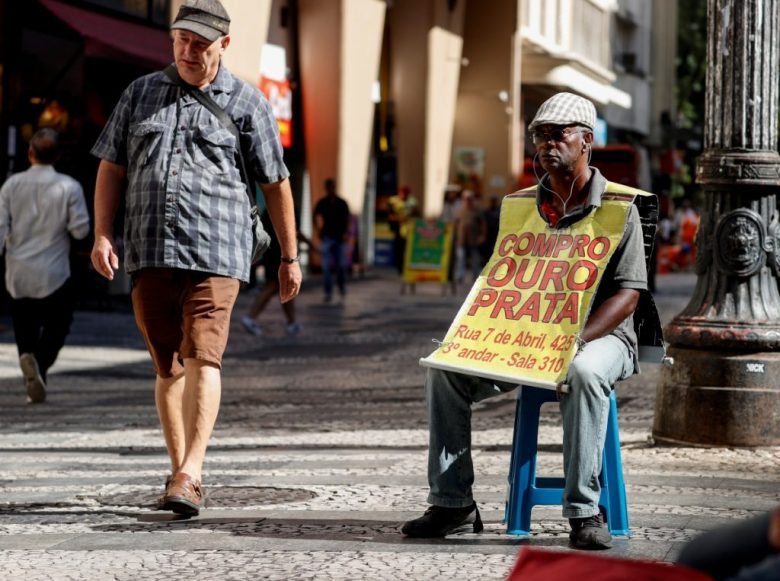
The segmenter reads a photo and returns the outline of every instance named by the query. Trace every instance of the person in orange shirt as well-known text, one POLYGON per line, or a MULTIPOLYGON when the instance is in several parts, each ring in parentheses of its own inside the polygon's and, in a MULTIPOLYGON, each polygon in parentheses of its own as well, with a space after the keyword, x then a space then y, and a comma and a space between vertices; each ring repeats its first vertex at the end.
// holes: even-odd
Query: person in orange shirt
POLYGON ((680 254, 678 260, 680 267, 684 269, 692 265, 695 260, 696 250, 695 239, 699 224, 700 218, 697 212, 692 206, 690 199, 684 198, 681 203, 681 206, 677 213, 675 221, 676 231, 679 237, 680 254))

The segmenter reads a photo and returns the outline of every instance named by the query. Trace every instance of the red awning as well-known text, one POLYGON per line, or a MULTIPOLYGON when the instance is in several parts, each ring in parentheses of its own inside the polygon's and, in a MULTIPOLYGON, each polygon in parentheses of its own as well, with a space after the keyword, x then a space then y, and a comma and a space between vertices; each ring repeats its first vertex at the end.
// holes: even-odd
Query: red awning
POLYGON ((172 41, 168 32, 160 29, 119 19, 76 7, 53 0, 39 0, 42 4, 69 27, 82 35, 85 41, 85 56, 105 58, 117 58, 153 67, 164 67, 173 61, 172 41))

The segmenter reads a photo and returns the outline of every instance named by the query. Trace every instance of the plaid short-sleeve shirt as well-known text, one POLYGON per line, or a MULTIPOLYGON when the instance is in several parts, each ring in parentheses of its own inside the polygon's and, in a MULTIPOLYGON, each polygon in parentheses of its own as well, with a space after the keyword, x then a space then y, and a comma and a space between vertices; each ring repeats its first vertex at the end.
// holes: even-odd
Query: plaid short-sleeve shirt
MULTIPOLYGON (((124 92, 92 151, 94 156, 127 167, 127 185, 125 197, 125 267, 129 273, 148 267, 165 267, 199 271, 248 280, 251 244, 250 203, 238 169, 235 136, 213 115, 160 71, 135 80, 124 92)), ((259 91, 231 74, 221 65, 217 77, 205 90, 220 107, 225 108, 241 133, 245 160, 259 183, 274 183, 287 178, 289 173, 284 163, 277 125, 268 102, 259 91)))

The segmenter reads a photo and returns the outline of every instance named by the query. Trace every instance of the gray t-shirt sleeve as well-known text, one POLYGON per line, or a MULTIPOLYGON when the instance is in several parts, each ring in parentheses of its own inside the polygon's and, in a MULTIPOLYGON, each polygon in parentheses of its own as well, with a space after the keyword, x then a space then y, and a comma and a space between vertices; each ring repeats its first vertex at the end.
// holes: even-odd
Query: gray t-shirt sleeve
POLYGON ((613 282, 619 288, 625 288, 641 290, 647 290, 647 274, 642 229, 638 210, 633 203, 630 209, 625 232, 612 259, 614 263, 613 282))
MULTIPOLYGON (((624 288, 642 291, 647 289, 647 280, 641 224, 637 208, 632 203, 623 236, 602 277, 591 312, 595 312, 604 302, 620 290, 624 288)), ((624 342, 632 354, 636 368, 637 339, 633 324, 633 314, 621 322, 611 333, 624 342)))

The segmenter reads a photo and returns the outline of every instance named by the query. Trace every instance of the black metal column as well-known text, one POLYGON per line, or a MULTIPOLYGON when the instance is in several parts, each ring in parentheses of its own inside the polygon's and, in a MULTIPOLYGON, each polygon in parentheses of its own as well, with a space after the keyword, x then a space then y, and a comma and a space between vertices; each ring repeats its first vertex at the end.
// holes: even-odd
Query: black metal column
POLYGON ((710 445, 747 446, 780 444, 780 227, 777 204, 780 181, 780 156, 778 152, 778 45, 780 0, 708 0, 707 74, 704 152, 697 164, 697 182, 703 186, 706 200, 697 237, 697 285, 689 304, 665 329, 675 366, 664 368, 657 394, 653 435, 657 441, 710 445))

